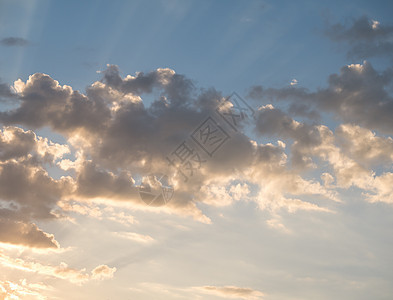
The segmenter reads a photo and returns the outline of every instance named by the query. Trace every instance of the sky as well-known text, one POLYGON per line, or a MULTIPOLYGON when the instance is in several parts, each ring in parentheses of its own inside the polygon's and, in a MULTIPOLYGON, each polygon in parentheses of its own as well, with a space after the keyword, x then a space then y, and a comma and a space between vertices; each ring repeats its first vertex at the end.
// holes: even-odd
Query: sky
POLYGON ((252 1, 228 0, 106 1, 0 0, 0 299, 260 299, 267 300, 342 299, 393 299, 393 258, 393 38, 392 3, 388 1, 252 1))

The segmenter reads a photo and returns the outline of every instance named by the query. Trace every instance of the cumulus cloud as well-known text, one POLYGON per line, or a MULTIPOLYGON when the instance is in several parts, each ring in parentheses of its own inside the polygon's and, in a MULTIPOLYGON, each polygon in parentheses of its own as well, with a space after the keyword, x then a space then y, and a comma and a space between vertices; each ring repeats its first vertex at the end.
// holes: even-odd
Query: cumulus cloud
POLYGON ((103 280, 113 278, 115 271, 116 273, 116 269, 115 267, 111 268, 106 265, 100 265, 93 269, 91 273, 92 273, 92 278, 98 280, 103 280))
MULTIPOLYGON (((317 182, 313 183, 309 182, 300 185, 300 190, 306 192, 308 186, 316 195, 318 190, 328 198, 338 201, 337 193, 328 189, 334 181, 338 187, 345 188, 355 186, 366 190, 374 187, 375 182, 379 180, 369 167, 376 164, 380 166, 383 161, 392 164, 392 157, 391 138, 378 137, 369 130, 354 125, 342 124, 334 132, 324 125, 311 125, 295 121, 287 114, 281 110, 269 105, 261 107, 257 116, 256 131, 260 134, 274 134, 279 137, 292 140, 291 150, 292 164, 295 168, 320 169, 320 165, 316 163, 317 159, 327 162, 333 172, 333 176, 321 170, 321 177, 326 188, 322 188, 317 182)), ((293 176, 287 185, 294 186, 297 181, 293 176)), ((280 201, 275 201, 276 206, 280 201)), ((287 187, 287 191, 292 190, 287 187)))
MULTIPOLYGON (((219 92, 212 88, 206 90, 195 87, 192 81, 170 69, 161 69, 122 77, 117 66, 109 65, 102 73, 102 79, 89 86, 84 94, 41 73, 32 74, 27 81, 17 80, 14 84, 16 108, 0 112, 0 122, 5 123, 0 138, 0 194, 6 204, 1 211, 4 219, 30 224, 36 219, 46 219, 58 217, 67 212, 102 218, 102 211, 89 202, 110 200, 132 203, 138 208, 144 205, 139 196, 138 178, 154 173, 167 173, 175 188, 173 199, 161 210, 188 216, 205 223, 212 222, 198 207, 199 202, 214 206, 227 206, 238 200, 255 201, 259 207, 276 215, 282 210, 294 213, 298 210, 332 212, 329 204, 323 205, 320 199, 336 202, 341 202, 337 188, 356 186, 365 190, 365 198, 374 201, 367 189, 374 194, 385 194, 383 177, 376 176, 371 167, 379 161, 391 162, 391 139, 379 137, 371 131, 375 129, 389 133, 393 127, 389 113, 392 109, 392 98, 385 88, 392 80, 391 73, 377 71, 366 61, 363 65, 350 65, 341 69, 341 74, 330 75, 328 88, 312 92, 295 85, 281 89, 266 89, 260 86, 254 87, 250 93, 251 97, 275 102, 283 100, 289 102, 288 112, 269 104, 260 106, 252 117, 245 118, 239 129, 247 123, 254 127, 255 140, 244 134, 242 130, 236 130, 222 119, 222 114, 230 112, 233 106, 219 92), (210 118, 225 132, 226 139, 213 158, 190 137, 192 133, 198 132, 198 126, 210 118), (168 163, 168 157, 184 141, 198 156, 198 168, 192 171, 192 180, 184 182, 184 174, 168 163), (323 125, 298 121, 290 115, 305 116, 315 120, 319 117, 317 110, 331 111, 346 121, 334 131, 323 125), (19 129, 17 125, 33 128, 49 127, 53 131, 63 135, 68 144, 61 145, 35 135, 33 131, 19 129), (70 176, 53 179, 44 168, 46 164, 60 168, 70 176), (303 175, 310 170, 316 170, 320 173, 314 179, 303 175), (273 143, 261 143, 256 140, 267 137, 277 140, 273 143), (370 152, 370 143, 377 146, 370 152), (26 193, 27 189, 34 190, 34 194, 26 193), (324 168, 318 164, 322 161, 326 163, 324 168), (60 212, 54 213, 56 204, 60 212)), ((142 237, 130 234, 126 238, 137 239, 142 237)), ((121 222, 131 223, 126 217, 121 222)))
POLYGON ((389 172, 385 172, 379 176, 375 177, 370 185, 369 191, 363 193, 366 197, 366 200, 372 202, 383 202, 391 204, 393 203, 393 184, 392 186, 393 178, 393 173, 389 172))
POLYGON ((19 80, 15 82, 14 88, 18 93, 20 97, 21 103, 20 107, 15 110, 8 112, 2 112, 0 118, 3 123, 18 123, 33 127, 51 126, 55 130, 63 132, 67 130, 72 131, 84 128, 93 131, 101 130, 100 125, 105 124, 105 119, 109 117, 109 110, 105 105, 102 99, 97 99, 93 101, 76 91, 73 91, 71 87, 66 85, 60 86, 58 82, 44 74, 37 73, 29 77, 26 83, 19 80))
POLYGON ((68 146, 50 142, 45 138, 37 137, 34 132, 11 126, 2 128, 0 132, 0 220, 2 224, 0 231, 0 241, 34 247, 59 247, 53 236, 42 231, 31 221, 46 219, 51 219, 55 217, 52 210, 62 195, 69 194, 72 190, 72 179, 68 177, 57 179, 52 178, 44 168, 44 164, 52 164, 69 151, 68 146))
MULTIPOLYGON (((46 126, 66 136, 70 144, 79 151, 75 162, 68 159, 58 162, 59 167, 76 172, 75 184, 76 188, 75 197, 84 199, 99 198, 108 198, 138 202, 139 196, 133 177, 138 174, 158 171, 175 175, 169 168, 165 155, 171 152, 182 139, 186 138, 207 115, 214 114, 214 110, 223 100, 221 94, 213 89, 200 91, 195 88, 190 80, 169 69, 159 69, 146 74, 138 73, 134 76, 121 77, 117 66, 108 66, 107 70, 103 71, 103 81, 92 84, 84 95, 72 90, 70 86, 62 85, 45 74, 33 74, 26 82, 16 81, 14 87, 19 96, 20 106, 13 110, 0 113, 0 120, 6 124, 20 124, 37 128, 46 126), (154 100, 150 104, 142 101, 142 93, 152 93, 154 88, 159 94, 159 98, 154 100)), ((232 161, 233 168, 241 170, 250 166, 246 162, 251 162, 256 148, 248 138, 241 134, 235 134, 225 149, 221 151, 220 159, 211 162, 196 180, 194 185, 178 187, 176 195, 168 207, 193 216, 201 220, 207 221, 190 201, 195 193, 203 186, 204 181, 227 174, 227 167, 221 161, 232 161), (244 148, 248 160, 238 158, 239 147, 244 148)))
POLYGON ((26 131, 20 128, 11 126, 5 126, 0 131, 0 160, 5 162, 12 159, 17 160, 30 159, 37 162, 52 163, 66 154, 70 152, 68 145, 63 145, 49 141, 47 138, 37 137, 35 133, 30 130, 26 131))
POLYGON ((342 67, 339 74, 334 74, 330 75, 327 88, 321 88, 315 92, 311 92, 304 88, 291 87, 275 88, 268 88, 266 89, 261 86, 254 86, 249 93, 250 98, 272 101, 285 101, 291 103, 302 103, 310 107, 323 111, 333 113, 346 123, 353 123, 367 128, 373 130, 377 130, 390 135, 393 134, 393 120, 391 116, 393 112, 393 99, 391 95, 388 91, 393 79, 393 73, 390 68, 380 73, 374 69, 371 63, 365 61, 363 64, 353 64, 342 67))
POLYGON ((377 136, 375 132, 359 126, 351 124, 341 124, 335 131, 335 135, 340 147, 344 153, 367 166, 376 166, 386 164, 391 164, 393 160, 393 139, 390 137, 383 137, 377 136))
POLYGON ((326 35, 334 41, 347 43, 349 46, 348 56, 351 58, 364 59, 372 57, 385 56, 392 58, 393 48, 393 26, 382 24, 376 20, 371 19, 366 16, 363 16, 356 19, 352 19, 349 24, 337 23, 329 26, 326 30, 326 35))

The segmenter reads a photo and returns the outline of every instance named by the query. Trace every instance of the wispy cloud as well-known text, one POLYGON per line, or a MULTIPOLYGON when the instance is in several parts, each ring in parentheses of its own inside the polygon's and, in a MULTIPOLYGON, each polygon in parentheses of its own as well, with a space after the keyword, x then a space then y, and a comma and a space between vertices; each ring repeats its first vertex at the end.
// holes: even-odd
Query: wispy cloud
POLYGON ((347 53, 348 57, 364 59, 372 57, 386 57, 393 58, 393 44, 392 40, 393 36, 393 26, 391 25, 382 24, 376 20, 371 19, 365 16, 350 20, 349 24, 338 23, 330 25, 325 31, 326 35, 334 41, 348 44, 349 49, 347 53))
POLYGON ((0 40, 0 44, 3 46, 10 47, 24 47, 29 45, 30 43, 29 41, 23 38, 17 37, 7 37, 0 40))
POLYGON ((64 279, 76 284, 82 284, 92 279, 97 280, 108 279, 112 278, 114 273, 116 272, 116 268, 112 268, 105 265, 100 265, 92 270, 91 274, 87 273, 85 269, 77 269, 69 267, 66 263, 63 262, 56 266, 52 265, 44 264, 36 261, 26 260, 19 258, 16 259, 8 256, 0 252, 0 264, 1 266, 28 272, 33 272, 40 275, 46 275, 54 277, 61 279, 64 279))
POLYGON ((255 300, 259 299, 262 300, 264 295, 262 292, 250 288, 246 288, 234 286, 204 286, 200 287, 195 287, 195 289, 202 292, 207 294, 211 294, 219 297, 226 298, 242 299, 249 300, 255 300))

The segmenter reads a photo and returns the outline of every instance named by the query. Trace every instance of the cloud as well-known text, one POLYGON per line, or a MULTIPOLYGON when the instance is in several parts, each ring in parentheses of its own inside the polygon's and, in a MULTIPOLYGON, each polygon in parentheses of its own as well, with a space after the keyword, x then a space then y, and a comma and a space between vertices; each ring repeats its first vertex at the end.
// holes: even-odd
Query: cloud
POLYGON ((261 204, 274 212, 281 207, 285 207, 290 211, 296 211, 297 209, 329 211, 330 210, 297 199, 283 198, 281 193, 275 191, 284 189, 288 192, 295 194, 300 191, 306 195, 308 190, 313 195, 320 194, 334 201, 340 202, 338 193, 332 189, 339 187, 346 189, 352 186, 362 189, 366 200, 372 202, 382 202, 391 203, 392 186, 388 184, 393 173, 387 172, 377 176, 372 168, 380 168, 390 171, 390 166, 393 161, 393 142, 391 137, 378 137, 374 132, 356 125, 348 124, 340 124, 334 132, 322 125, 310 125, 296 121, 280 109, 277 109, 270 105, 260 107, 256 116, 256 131, 262 135, 274 135, 280 138, 289 139, 293 141, 291 146, 292 164, 296 169, 317 169, 321 171, 321 178, 323 182, 323 188, 318 182, 306 181, 295 174, 287 173, 276 182, 273 176, 261 191, 260 195, 261 199, 266 199, 261 204), (328 163, 332 174, 325 172, 321 165, 314 162, 319 159, 328 163))
POLYGON ((110 279, 114 277, 114 273, 116 272, 116 268, 115 267, 111 268, 106 265, 100 265, 93 269, 91 273, 92 273, 92 279, 101 280, 110 279))
POLYGON ((154 241, 154 240, 151 236, 147 235, 144 235, 133 232, 115 232, 114 235, 118 237, 135 241, 141 243, 149 243, 154 241))
POLYGON ((9 100, 11 98, 15 97, 15 95, 10 87, 6 84, 1 82, 1 79, 0 82, 0 102, 2 101, 9 100))
POLYGON ((88 198, 93 198, 97 197, 110 198, 139 198, 137 187, 134 184, 133 178, 125 172, 117 175, 102 169, 100 170, 93 162, 84 162, 78 173, 77 182, 78 187, 76 193, 81 196, 88 198))
POLYGON ((367 166, 376 166, 385 164, 390 164, 393 160, 393 139, 390 137, 380 137, 376 135, 376 133, 356 125, 348 124, 340 124, 335 131, 335 135, 337 140, 340 145, 341 150, 349 156, 367 166))
POLYGON ((50 211, 62 195, 69 194, 73 188, 72 179, 65 177, 58 179, 53 179, 42 166, 37 166, 34 162, 28 161, 19 162, 11 161, 0 163, 0 197, 7 200, 10 203, 15 203, 14 208, 0 208, 0 216, 7 216, 9 217, 18 216, 22 219, 36 218, 45 219, 49 219, 55 217, 50 211))
MULTIPOLYGON (((120 77, 118 68, 110 65, 104 72, 102 82, 96 82, 87 89, 86 95, 73 91, 71 87, 61 84, 44 74, 34 74, 25 82, 16 80, 14 87, 19 96, 20 106, 13 110, 0 113, 0 120, 7 124, 21 124, 36 128, 48 126, 53 130, 65 135, 71 145, 79 151, 79 157, 75 162, 67 159, 58 163, 64 169, 77 171, 75 197, 82 198, 109 198, 139 202, 138 190, 134 184, 133 175, 159 171, 172 175, 165 157, 184 138, 210 113, 212 113, 223 97, 212 88, 198 94, 191 81, 169 69, 160 69, 146 74, 138 73, 134 76, 120 77), (151 93, 155 88, 161 95, 148 106, 143 101, 139 94, 151 93)), ((188 203, 188 199, 178 197, 168 206, 207 221, 198 213, 190 212, 197 207, 188 203)), ((248 139, 243 138, 242 143, 249 144, 248 139)), ((236 154, 232 151, 231 156, 236 154)))
POLYGON ((311 92, 306 89, 294 87, 272 88, 265 89, 261 86, 254 86, 249 93, 250 98, 273 101, 285 101, 291 103, 301 103, 321 111, 331 112, 346 123, 353 123, 367 128, 373 130, 377 130, 387 134, 393 134, 393 120, 391 116, 393 112, 393 99, 388 91, 390 86, 393 82, 393 73, 391 69, 381 72, 376 71, 370 63, 365 61, 363 64, 353 64, 342 67, 339 74, 334 74, 330 75, 327 88, 321 88, 315 92, 311 92))
POLYGON ((296 79, 292 79, 290 83, 291 86, 297 85, 298 84, 298 80, 296 79))
POLYGON ((26 83, 19 80, 14 83, 14 89, 18 92, 21 102, 21 106, 17 109, 10 112, 2 113, 0 118, 3 123, 14 123, 25 124, 32 127, 50 126, 57 131, 68 132, 83 128, 92 131, 96 131, 101 129, 100 124, 104 124, 110 113, 109 109, 105 105, 103 99, 97 99, 93 101, 66 85, 62 86, 56 81, 44 74, 37 73, 29 77, 26 83))
POLYGON ((139 293, 143 293, 145 291, 152 291, 158 295, 162 296, 164 294, 171 298, 203 299, 206 299, 207 295, 211 295, 215 298, 218 297, 223 298, 253 300, 260 300, 264 299, 265 294, 257 290, 251 288, 245 287, 240 287, 231 285, 223 286, 215 286, 211 285, 207 286, 178 287, 166 284, 151 282, 142 282, 137 284, 138 288, 132 287, 130 289, 139 293))
POLYGON ((381 175, 374 178, 370 187, 369 191, 363 193, 366 196, 366 200, 370 202, 383 202, 391 204, 393 203, 393 187, 392 183, 393 181, 393 173, 389 172, 386 172, 382 174, 381 175))
POLYGON ((26 131, 17 127, 9 126, 7 127, 3 127, 0 131, 0 161, 8 161, 12 159, 16 160, 25 159, 31 155, 32 160, 37 162, 52 163, 66 154, 70 152, 68 145, 63 145, 51 142, 47 138, 37 137, 34 132, 30 130, 26 131))
POLYGON ((380 159, 391 160, 391 140, 369 135, 373 128, 389 133, 393 127, 389 113, 393 108, 392 99, 385 87, 391 83, 393 73, 375 71, 369 62, 362 65, 350 65, 342 68, 340 74, 330 75, 328 88, 313 92, 294 86, 277 89, 265 89, 258 85, 251 90, 250 96, 262 100, 289 102, 288 112, 269 104, 260 105, 253 118, 244 119, 254 128, 256 139, 268 137, 276 139, 275 143, 260 143, 227 125, 215 111, 219 105, 222 113, 231 109, 221 93, 212 88, 206 90, 197 88, 192 81, 170 69, 161 69, 122 77, 117 66, 109 65, 102 73, 102 80, 91 84, 84 94, 41 73, 32 74, 27 81, 17 80, 14 84, 16 108, 0 112, 0 121, 5 124, 2 139, 0 182, 4 181, 4 199, 18 206, 16 212, 9 209, 3 211, 4 215, 13 215, 12 220, 30 223, 37 219, 61 217, 63 213, 77 213, 101 219, 105 216, 89 201, 120 201, 140 208, 145 207, 139 196, 138 178, 155 173, 167 174, 176 188, 172 200, 160 210, 192 217, 207 224, 212 222, 198 207, 198 202, 214 206, 228 206, 239 200, 255 201, 261 209, 277 215, 283 210, 293 213, 299 211, 334 212, 328 201, 324 206, 319 199, 340 203, 340 197, 336 187, 347 188, 354 185, 364 190, 376 193, 384 189, 377 188, 378 181, 370 167, 380 159), (212 158, 200 149, 190 136, 209 116, 223 127, 228 139, 212 158), (192 180, 185 182, 181 173, 168 163, 167 157, 184 141, 199 155, 199 167, 192 171, 192 180), (297 121, 290 115, 302 115, 318 120, 318 109, 338 114, 345 122, 334 132, 324 125, 297 121), (63 135, 68 144, 60 145, 35 135, 33 131, 22 130, 14 125, 20 125, 33 128, 49 127, 53 131, 63 135), (60 168, 70 176, 53 179, 44 169, 47 163, 60 168), (23 180, 22 186, 35 190, 34 196, 40 197, 33 202, 23 190, 15 187, 23 180), (370 143, 378 145, 372 154, 366 149, 370 143), (310 169, 320 173, 313 177, 304 176, 310 169), (59 211, 53 212, 57 203, 59 211), (29 203, 41 203, 38 207, 29 203))
MULTIPOLYGON (((343 134, 343 129, 353 127, 342 125, 338 127, 336 136, 328 127, 321 125, 311 125, 295 121, 291 117, 281 110, 275 108, 271 105, 261 107, 258 111, 256 123, 256 129, 258 133, 263 135, 270 134, 274 134, 280 138, 289 139, 293 141, 291 146, 292 164, 297 170, 308 169, 320 169, 320 166, 314 162, 318 159, 327 162, 333 170, 334 178, 324 176, 328 183, 323 185, 327 188, 324 188, 317 182, 305 181, 295 173, 291 175, 287 174, 288 182, 281 180, 277 184, 286 183, 287 186, 286 191, 294 193, 301 191, 306 193, 309 189, 311 194, 318 194, 318 192, 326 197, 338 202, 337 193, 329 190, 329 186, 336 178, 336 184, 343 188, 347 188, 353 185, 363 189, 367 189, 371 187, 373 179, 373 172, 364 166, 364 162, 365 154, 361 156, 362 149, 356 151, 356 147, 351 147, 351 151, 355 151, 356 155, 351 155, 348 150, 349 146, 344 146, 354 142, 354 137, 343 134), (337 146, 338 143, 341 147, 337 146)), ((378 141, 382 149, 374 151, 374 155, 381 156, 383 152, 385 157, 388 161, 390 157, 390 152, 385 152, 390 145, 388 139, 374 137, 375 141, 378 141)), ((363 147, 371 148, 373 144, 373 140, 369 139, 374 136, 371 133, 371 137, 363 143, 363 147)), ((370 131, 359 127, 355 127, 365 135, 370 131)), ((307 209, 322 209, 304 203, 307 209)), ((276 207, 281 201, 280 196, 273 202, 276 207)), ((293 210, 298 206, 295 200, 293 210)), ((269 185, 275 183, 272 179, 269 185)), ((361 135, 357 135, 357 138, 361 139, 361 135)), ((373 153, 366 154, 372 157, 373 153)))
POLYGON ((366 16, 364 16, 351 20, 349 25, 338 23, 329 26, 325 32, 328 37, 334 41, 347 43, 349 47, 348 56, 349 58, 364 59, 372 57, 388 57, 393 58, 393 26, 379 24, 380 22, 370 19, 366 16))
POLYGON ((42 291, 50 289, 50 287, 44 284, 40 283, 36 284, 32 283, 28 283, 25 279, 19 281, 19 283, 8 281, 10 280, 0 281, 0 299, 8 300, 9 299, 19 299, 29 297, 29 299, 33 299, 44 300, 48 298, 42 295, 42 291))
POLYGON ((0 44, 3 46, 12 47, 14 46, 19 47, 24 47, 29 45, 30 43, 29 41, 23 38, 17 37, 7 37, 0 40, 0 44))
POLYGON ((252 300, 255 299, 263 299, 264 294, 260 291, 249 288, 245 288, 234 286, 203 286, 193 288, 204 293, 224 298, 231 298, 252 300))
POLYGON ((39 248, 59 248, 59 243, 55 240, 53 235, 48 234, 39 229, 35 224, 24 223, 5 219, 0 219, 0 228, 2 228, 0 231, 0 241, 2 242, 39 248))
POLYGON ((92 270, 91 274, 87 273, 85 269, 77 269, 69 267, 66 263, 63 262, 58 265, 45 265, 35 261, 30 260, 26 260, 19 258, 16 259, 8 256, 0 252, 0 264, 6 267, 23 271, 36 273, 38 275, 43 275, 66 280, 72 283, 80 285, 85 283, 91 280, 103 280, 113 278, 116 268, 112 268, 105 265, 100 265, 92 270))
POLYGON ((87 282, 89 278, 89 274, 85 273, 85 269, 79 270, 68 267, 64 262, 57 266, 48 265, 44 265, 38 262, 24 260, 19 258, 15 259, 0 253, 0 261, 1 265, 11 268, 21 270, 27 272, 33 272, 42 275, 46 275, 58 278, 67 280, 73 283, 80 284, 87 282))
POLYGON ((0 241, 34 247, 59 247, 53 236, 41 231, 32 221, 37 219, 41 220, 56 218, 51 212, 59 199, 72 191, 72 182, 70 178, 63 177, 57 180, 52 178, 44 168, 43 164, 52 164, 69 151, 67 146, 54 143, 44 138, 37 137, 34 132, 11 126, 2 128, 0 132, 0 221, 2 225, 0 231, 0 241))

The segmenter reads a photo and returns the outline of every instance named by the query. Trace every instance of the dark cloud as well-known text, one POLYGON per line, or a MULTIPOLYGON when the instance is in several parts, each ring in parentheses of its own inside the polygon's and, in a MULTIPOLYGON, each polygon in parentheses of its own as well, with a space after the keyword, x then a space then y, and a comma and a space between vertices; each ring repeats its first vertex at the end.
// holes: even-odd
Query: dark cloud
POLYGON ((107 69, 103 73, 103 82, 108 86, 116 89, 124 93, 131 93, 136 95, 140 95, 144 93, 151 93, 154 88, 161 88, 162 92, 162 96, 168 99, 170 105, 178 106, 188 104, 191 98, 194 87, 192 81, 188 79, 183 75, 176 74, 173 70, 160 68, 154 71, 144 74, 143 72, 139 72, 134 76, 127 76, 126 78, 122 79, 119 73, 119 68, 114 65, 108 65, 107 69))
POLYGON ((256 116, 256 126, 255 128, 258 134, 273 136, 293 142, 291 148, 291 156, 292 166, 301 168, 309 166, 312 160, 309 150, 321 145, 324 141, 324 139, 321 133, 319 126, 302 123, 296 121, 282 110, 275 108, 271 105, 267 105, 259 109, 259 110, 256 116))
POLYGON ((316 110, 311 108, 307 105, 303 103, 291 103, 288 110, 289 114, 295 116, 303 117, 313 121, 318 121, 322 118, 321 117, 320 113, 316 110))
POLYGON ((141 160, 146 162, 144 170, 150 169, 159 161, 164 161, 166 155, 185 137, 210 113, 214 113, 214 109, 222 98, 221 94, 213 89, 205 91, 197 91, 190 80, 181 75, 176 75, 172 69, 159 69, 145 75, 140 73, 133 77, 121 78, 117 66, 109 66, 103 73, 103 83, 97 82, 88 88, 86 95, 81 94, 70 87, 61 85, 47 75, 38 73, 30 76, 26 83, 19 81, 15 84, 20 90, 19 96, 20 106, 13 110, 0 112, 0 121, 5 124, 18 124, 38 128, 46 126, 69 137, 77 135, 83 140, 85 148, 94 161, 108 168, 114 168, 140 165, 141 160), (140 93, 152 93, 153 89, 157 89, 158 96, 147 108, 140 97, 140 93))
POLYGON ((372 57, 381 57, 385 56, 393 58, 393 26, 380 24, 378 21, 369 19, 366 15, 352 21, 348 26, 340 23, 330 25, 326 30, 326 35, 335 42, 342 42, 347 43, 349 47, 348 54, 349 58, 364 59, 372 57))
POLYGON ((0 134, 0 242, 15 243, 35 247, 57 247, 53 237, 39 230, 36 225, 32 224, 32 220, 52 219, 56 217, 52 212, 58 200, 64 195, 71 193, 73 189, 71 179, 64 177, 58 180, 52 178, 43 167, 44 164, 50 164, 67 152, 65 146, 51 143, 45 139, 39 138, 31 131, 25 131, 16 127, 4 127, 0 134))
MULTIPOLYGON (((297 122, 291 114, 317 120, 319 111, 329 111, 339 116, 346 122, 353 122, 387 131, 391 130, 391 118, 387 119, 392 100, 385 88, 391 83, 393 73, 388 71, 380 73, 369 64, 342 67, 341 73, 330 76, 328 87, 314 92, 292 86, 281 89, 267 89, 257 86, 251 90, 250 97, 266 100, 284 100, 289 102, 288 113, 270 105, 262 106, 249 121, 260 137, 270 136, 277 140, 275 145, 257 143, 241 132, 235 132, 215 111, 219 105, 221 114, 230 108, 220 92, 214 89, 199 89, 187 78, 169 69, 159 69, 122 78, 118 67, 110 65, 102 73, 104 77, 87 88, 85 94, 73 90, 70 86, 62 85, 47 74, 35 73, 25 82, 18 80, 14 83, 16 109, 0 112, 0 122, 6 125, 0 144, 0 197, 8 204, 1 213, 3 218, 25 223, 57 217, 52 213, 59 202, 110 199, 144 204, 139 198, 136 180, 151 173, 166 173, 175 183, 176 192, 167 208, 183 215, 190 215, 203 222, 210 223, 194 203, 203 202, 219 205, 231 203, 232 184, 240 180, 256 185, 260 191, 258 203, 261 208, 274 211, 284 208, 294 212, 299 209, 329 211, 324 207, 291 197, 294 195, 319 195, 337 202, 337 197, 317 181, 303 179, 299 172, 316 166, 313 158, 323 159, 333 166, 333 171, 337 173, 337 181, 348 186, 357 180, 352 174, 355 169, 368 177, 369 172, 351 161, 346 169, 340 166, 345 160, 334 146, 334 134, 326 126, 297 122), (191 141, 191 147, 198 148, 189 136, 208 116, 212 116, 231 136, 212 159, 201 150, 201 161, 205 162, 189 182, 184 183, 180 172, 168 164, 167 157, 185 140, 191 141), (74 152, 69 159, 62 159, 68 146, 55 144, 36 136, 32 131, 26 131, 10 125, 19 125, 36 128, 46 127, 63 135, 74 152), (56 164, 73 176, 54 179, 45 170, 45 164, 56 164)), ((366 151, 359 148, 357 152, 345 152, 357 159, 366 151)), ((379 141, 382 150, 391 147, 387 141, 379 141)), ((248 187, 246 183, 239 188, 239 193, 247 193, 248 187)), ((342 133, 342 146, 351 135, 342 133)), ((333 174, 323 176, 334 182, 333 174)), ((365 182, 358 180, 358 186, 365 182)), ((391 158, 385 155, 386 162, 391 158)))
POLYGON ((139 196, 137 187, 134 184, 133 178, 125 172, 116 175, 103 169, 98 168, 93 162, 84 162, 78 173, 77 182, 77 194, 86 198, 105 197, 107 198, 138 199, 139 196))
POLYGON ((298 122, 293 119, 287 114, 281 110, 273 107, 274 106, 265 106, 258 111, 256 119, 256 129, 258 133, 266 135, 270 135, 298 141, 303 145, 308 146, 317 144, 321 143, 319 135, 314 134, 316 126, 298 122))
POLYGON ((15 95, 11 90, 8 84, 2 83, 0 79, 0 101, 5 100, 7 100, 11 98, 15 97, 15 95))
POLYGON ((0 219, 0 241, 2 242, 38 248, 58 248, 59 246, 58 242, 54 238, 54 236, 46 233, 39 229, 35 224, 16 221, 4 219, 0 219))
POLYGON ((15 37, 8 37, 1 39, 0 42, 1 45, 9 47, 15 46, 22 47, 27 46, 30 44, 29 41, 23 38, 15 37))
POLYGON ((51 211, 56 203, 64 193, 71 192, 72 185, 66 178, 59 180, 52 179, 43 168, 26 163, 7 162, 0 165, 0 198, 15 202, 18 206, 18 217, 25 219, 42 219, 55 218, 51 211))
POLYGON ((5 124, 24 124, 36 128, 45 126, 49 126, 58 131, 62 132, 86 128, 92 131, 100 130, 101 127, 109 117, 109 111, 102 99, 98 98, 93 101, 67 86, 60 86, 58 82, 44 74, 37 73, 29 77, 27 84, 23 84, 23 92, 20 96, 21 105, 17 109, 0 113, 0 120, 5 124))
MULTIPOLYGON (((73 182, 51 180, 43 177, 37 182, 29 172, 30 163, 25 156, 35 151, 35 135, 31 134, 30 143, 18 141, 18 134, 13 134, 15 142, 14 146, 4 145, 2 153, 4 159, 18 156, 21 161, 18 165, 8 165, 4 162, 4 180, 10 180, 9 193, 3 198, 13 201, 28 198, 26 194, 12 195, 11 190, 17 192, 15 172, 20 175, 19 182, 25 178, 22 174, 23 167, 27 168, 24 172, 33 182, 24 181, 23 186, 38 189, 34 195, 41 196, 43 202, 50 195, 47 205, 41 204, 41 213, 46 206, 48 215, 53 204, 67 194, 64 189, 75 190, 72 195, 78 199, 95 198, 109 198, 140 202, 133 177, 139 174, 146 175, 152 172, 162 172, 172 175, 172 171, 165 157, 183 140, 210 114, 214 114, 216 106, 224 99, 215 89, 197 90, 191 81, 169 69, 158 69, 147 74, 139 73, 135 76, 120 77, 117 66, 109 66, 103 73, 103 80, 88 87, 85 95, 73 91, 71 87, 60 84, 47 75, 38 73, 30 76, 26 83, 19 80, 14 84, 18 94, 19 108, 0 113, 0 121, 4 124, 18 124, 29 127, 38 128, 47 126, 56 132, 63 134, 80 153, 79 160, 68 163, 64 161, 61 165, 74 171, 76 175, 73 182), (140 96, 145 93, 157 95, 148 103, 143 101, 140 96), (42 184, 46 184, 47 195, 41 195, 39 191, 42 184)), ((170 205, 176 209, 196 210, 195 205, 189 202, 192 198, 175 196, 170 205)), ((244 160, 238 159, 238 153, 234 150, 222 155, 232 161, 235 166, 244 168, 244 160)), ((248 138, 240 135, 235 149, 243 144, 250 158, 254 150, 248 138)), ((211 174, 205 178, 200 177, 193 186, 183 187, 188 191, 200 188, 204 180, 211 179, 211 174)), ((227 174, 225 165, 220 164, 213 174, 227 174)), ((44 157, 34 156, 35 161, 42 162, 44 157)), ((46 214, 30 216, 43 218, 46 214)), ((28 134, 24 132, 23 137, 27 139, 28 134)), ((181 190, 176 195, 182 195, 181 190)), ((29 208, 32 213, 35 208, 29 208)), ((198 212, 197 217, 202 217, 198 212)))
POLYGON ((309 111, 311 107, 315 110, 319 111, 332 112, 339 117, 345 122, 358 124, 373 130, 378 130, 389 135, 393 133, 393 99, 387 90, 392 83, 393 74, 391 69, 381 72, 376 71, 368 61, 362 65, 351 65, 343 67, 339 74, 334 74, 329 77, 327 88, 322 88, 315 92, 311 92, 303 88, 291 87, 286 87, 279 89, 271 88, 265 89, 260 86, 256 86, 251 89, 249 96, 255 99, 263 99, 269 101, 285 101, 291 103, 306 105, 305 112, 309 111))

